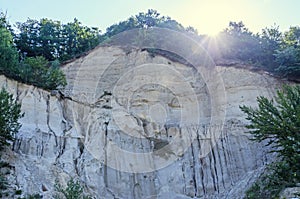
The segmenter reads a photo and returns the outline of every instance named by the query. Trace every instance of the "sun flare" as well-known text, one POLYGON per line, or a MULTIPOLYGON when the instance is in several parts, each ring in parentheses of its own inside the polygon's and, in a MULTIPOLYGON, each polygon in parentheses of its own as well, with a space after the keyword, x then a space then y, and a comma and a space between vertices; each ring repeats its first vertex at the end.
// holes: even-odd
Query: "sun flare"
POLYGON ((184 7, 185 13, 181 20, 186 24, 193 26, 197 29, 199 33, 205 34, 209 36, 216 36, 220 32, 224 30, 228 25, 230 21, 241 20, 236 17, 242 11, 236 6, 231 6, 225 2, 215 1, 217 0, 205 1, 194 1, 192 0, 194 4, 190 4, 184 7))
POLYGON ((206 29, 205 34, 209 36, 210 37, 215 37, 220 33, 221 29, 221 27, 209 26, 207 26, 206 29))

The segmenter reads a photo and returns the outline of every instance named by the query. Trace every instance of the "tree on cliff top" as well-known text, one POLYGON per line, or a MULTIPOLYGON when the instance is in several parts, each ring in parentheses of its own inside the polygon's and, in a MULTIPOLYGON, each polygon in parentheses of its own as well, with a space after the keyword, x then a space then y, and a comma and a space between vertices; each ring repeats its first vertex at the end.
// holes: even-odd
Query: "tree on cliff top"
MULTIPOLYGON (((29 40, 27 44, 23 43, 23 47, 27 49, 26 53, 32 56, 25 56, 20 58, 19 55, 18 50, 22 55, 22 49, 17 49, 14 42, 17 38, 13 38, 13 33, 4 13, 0 12, 0 75, 4 75, 8 77, 24 83, 31 84, 48 90, 55 89, 63 88, 66 84, 65 74, 59 69, 59 65, 56 60, 50 62, 45 58, 37 55, 46 55, 50 54, 49 48, 53 49, 49 39, 48 44, 45 40, 44 44, 40 43, 38 45, 41 49, 37 48, 33 48, 35 53, 31 52, 28 48, 33 46, 32 42, 34 43, 33 39, 29 40), (41 50, 44 54, 40 53, 41 50)), ((29 30, 25 29, 27 30, 22 34, 27 35, 38 35, 40 34, 29 32, 31 33, 25 32, 29 30)), ((52 32, 48 30, 44 32, 52 32)), ((40 41, 41 39, 34 38, 40 41)), ((56 43, 56 40, 51 42, 56 43)))
POLYGON ((18 54, 17 50, 14 46, 12 32, 11 34, 10 26, 7 21, 6 18, 5 14, 0 12, 0 75, 3 74, 9 77, 11 77, 14 75, 16 68, 18 65, 18 54))
POLYGON ((112 25, 106 29, 105 37, 110 37, 118 34, 124 31, 126 31, 137 28, 147 28, 154 27, 165 28, 174 30, 179 31, 185 31, 192 32, 196 34, 197 34, 197 30, 191 27, 189 27, 186 29, 179 23, 177 21, 173 20, 169 17, 165 16, 161 16, 156 10, 150 9, 145 13, 140 12, 140 13, 134 16, 132 16, 128 19, 119 23, 112 25))

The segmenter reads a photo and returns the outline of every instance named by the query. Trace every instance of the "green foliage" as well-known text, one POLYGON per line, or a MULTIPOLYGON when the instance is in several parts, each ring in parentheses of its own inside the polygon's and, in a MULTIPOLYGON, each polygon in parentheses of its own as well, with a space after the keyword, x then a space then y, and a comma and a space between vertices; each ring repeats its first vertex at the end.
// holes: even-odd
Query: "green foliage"
MULTIPOLYGON (((21 106, 17 101, 13 99, 13 95, 9 94, 6 90, 2 89, 0 93, 0 152, 4 152, 3 151, 7 145, 8 147, 14 139, 15 135, 18 131, 20 129, 21 125, 18 121, 24 114, 21 113, 21 106)), ((5 168, 9 168, 9 164, 1 160, 1 155, 0 157, 0 195, 3 196, 8 193, 6 193, 6 191, 8 184, 5 176, 7 173, 5 172, 5 168)))
POLYGON ((55 191, 59 193, 59 194, 54 195, 55 199, 91 199, 91 197, 89 196, 85 196, 83 193, 83 188, 79 181, 77 181, 72 178, 68 181, 66 189, 65 187, 64 189, 61 184, 57 183, 55 185, 55 191))
POLYGON ((277 65, 276 60, 276 55, 275 57, 276 52, 279 48, 282 40, 282 34, 279 30, 279 26, 274 26, 272 27, 263 29, 262 32, 262 34, 260 36, 260 40, 262 48, 262 58, 260 61, 261 64, 266 70, 275 72, 274 71, 277 65))
POLYGON ((300 27, 292 27, 284 34, 280 47, 276 50, 275 54, 276 60, 279 66, 276 70, 279 73, 285 75, 283 76, 288 76, 299 77, 300 75, 300 27))
POLYGON ((260 198, 269 199, 278 198, 279 193, 285 188, 287 187, 294 186, 294 184, 290 182, 288 178, 285 176, 291 176, 292 172, 291 174, 289 166, 284 162, 282 161, 280 162, 276 162, 269 165, 268 166, 264 172, 258 179, 245 193, 245 199, 262 199, 260 198))
POLYGON ((19 74, 20 74, 21 80, 20 78, 21 82, 23 79, 25 82, 26 83, 35 85, 39 87, 43 84, 44 84, 45 76, 47 72, 48 65, 48 61, 43 57, 39 56, 40 57, 26 57, 24 61, 21 62, 20 67, 21 70, 19 74))
POLYGON ((6 16, 2 13, 0 13, 0 74, 4 74, 9 77, 13 76, 16 68, 18 64, 18 53, 13 43, 13 37, 10 30, 10 26, 6 20, 6 16))
POLYGON ((254 134, 254 139, 260 142, 264 140, 268 140, 268 145, 272 145, 274 152, 276 152, 284 159, 289 163, 291 167, 300 168, 300 99, 300 86, 285 86, 283 91, 278 91, 275 98, 276 106, 273 101, 261 96, 257 98, 258 104, 259 109, 254 109, 250 107, 242 106, 241 109, 243 112, 247 114, 247 119, 252 123, 246 127, 252 130, 248 133, 254 134))
POLYGON ((19 63, 19 56, 13 42, 13 36, 5 17, 2 12, 0 15, 0 73, 8 77, 25 83, 34 85, 48 90, 53 89, 63 88, 66 84, 65 76, 59 68, 59 63, 54 60, 52 65, 47 59, 39 55, 44 55, 51 59, 55 56, 52 52, 56 52, 55 47, 57 40, 53 40, 54 36, 50 35, 55 33, 54 28, 49 28, 50 24, 54 24, 54 22, 47 20, 41 20, 41 23, 45 25, 40 28, 41 32, 37 31, 38 27, 39 27, 34 20, 28 20, 27 23, 30 24, 31 29, 25 26, 21 28, 25 32, 21 32, 19 36, 28 38, 25 40, 19 40, 26 52, 21 50, 19 51, 24 54, 24 59, 19 63), (47 26, 49 29, 44 30, 47 26), (46 34, 48 30, 49 34, 46 34), (30 56, 25 56, 26 54, 30 56))
POLYGON ((47 60, 52 61, 56 59, 63 61, 73 58, 85 52, 94 48, 100 43, 101 39, 100 32, 98 28, 91 28, 84 26, 75 17, 74 21, 66 24, 62 24, 58 21, 54 21, 46 18, 44 18, 39 21, 38 20, 28 19, 25 23, 18 22, 17 25, 19 32, 15 37, 15 41, 18 49, 23 57, 33 57, 42 56, 46 58, 47 60))
POLYGON ((98 28, 91 28, 84 26, 75 18, 73 22, 67 24, 62 26, 62 33, 63 37, 60 49, 62 49, 60 53, 59 54, 60 60, 67 60, 83 53, 94 48, 95 47, 100 43, 101 39, 100 32, 98 28))
MULTIPOLYGON (((176 21, 171 19, 170 17, 160 16, 160 12, 159 14, 156 10, 150 9, 145 13, 142 13, 142 12, 137 15, 133 16, 126 20, 118 23, 111 26, 106 29, 105 38, 107 38, 118 34, 119 33, 136 28, 148 28, 155 27, 166 28, 178 31, 186 31, 184 27, 176 21)), ((193 28, 189 27, 187 30, 194 33, 198 32, 193 28)))
MULTIPOLYGON (((250 129, 249 133, 253 135, 253 140, 258 142, 267 141, 267 145, 272 147, 272 152, 276 152, 280 158, 278 162, 273 164, 271 168, 270 167, 271 174, 263 176, 265 183, 259 186, 263 188, 264 194, 270 191, 269 195, 273 197, 278 194, 281 188, 300 181, 300 86, 291 86, 285 85, 282 91, 278 91, 274 101, 262 96, 257 98, 258 104, 258 108, 255 109, 251 107, 243 106, 240 107, 243 112, 248 116, 245 118, 251 122, 246 128, 250 129)), ((249 193, 257 190, 258 183, 252 187, 249 193)))
MULTIPOLYGON (((12 34, 12 28, 7 22, 5 15, 1 12, 0 23, 0 74, 4 74, 9 77, 15 78, 15 74, 19 73, 18 66, 18 60, 17 49, 23 61, 26 57, 36 57, 43 56, 49 61, 59 60, 63 62, 77 57, 94 48, 100 43, 106 39, 125 31, 137 28, 142 28, 146 29, 154 27, 166 28, 190 34, 193 39, 200 42, 209 52, 215 61, 222 60, 237 60, 270 72, 280 76, 287 77, 295 80, 299 80, 300 74, 300 27, 291 27, 289 31, 281 33, 278 26, 263 29, 261 34, 254 34, 246 28, 243 22, 230 22, 228 27, 220 34, 218 39, 213 42, 206 36, 199 36, 197 30, 190 26, 185 28, 179 23, 169 17, 162 16, 155 10, 149 9, 146 13, 141 12, 125 20, 111 26, 106 29, 106 33, 101 35, 101 31, 97 28, 92 28, 82 25, 80 21, 75 18, 74 21, 66 24, 60 22, 45 18, 38 20, 29 19, 25 22, 16 24, 18 29, 15 34, 12 34), (14 39, 17 50, 14 46, 13 41, 14 39)), ((58 85, 48 84, 52 86, 45 86, 54 88, 58 85)), ((60 76, 55 70, 53 76, 60 76)))
POLYGON ((53 88, 60 89, 65 87, 67 83, 66 80, 64 73, 57 67, 52 65, 50 68, 48 68, 46 75, 44 87, 46 89, 51 89, 53 88))
POLYGON ((6 29, 4 28, 0 28, 0 74, 4 74, 10 77, 14 74, 15 68, 17 67, 18 63, 18 55, 17 51, 14 47, 13 45, 13 41, 11 33, 6 29))
POLYGON ((224 30, 220 35, 220 41, 223 44, 219 44, 220 49, 222 53, 222 57, 228 59, 236 59, 253 64, 257 64, 261 59, 262 54, 262 50, 260 42, 260 39, 258 35, 255 35, 247 29, 243 23, 244 22, 230 22, 229 27, 224 30))
POLYGON ((52 64, 43 57, 39 56, 40 57, 26 57, 25 60, 20 63, 19 73, 18 71, 19 78, 18 80, 28 84, 36 85, 35 86, 50 90, 52 89, 56 89, 60 87, 64 87, 66 85, 66 81, 65 76, 61 70, 59 68, 59 62, 55 61, 52 62, 52 64))
POLYGON ((219 38, 214 43, 213 48, 209 42, 207 45, 207 37, 203 37, 203 42, 207 49, 212 55, 216 59, 222 58, 232 60, 237 60, 256 66, 256 67, 270 72, 278 76, 288 77, 294 79, 299 80, 300 74, 300 27, 291 27, 289 31, 281 33, 278 26, 272 26, 272 27, 263 29, 261 34, 254 34, 248 30, 242 22, 230 22, 229 27, 219 34, 219 38), (215 53, 220 53, 216 55, 215 53))
POLYGON ((19 32, 15 37, 15 41, 18 48, 20 52, 23 57, 29 57, 44 56, 47 60, 52 60, 57 58, 57 50, 60 44, 59 36, 60 38, 61 27, 60 22, 46 19, 41 19, 40 21, 29 19, 23 23, 18 22, 17 25, 19 32))
POLYGON ((13 99, 13 96, 3 89, 2 89, 0 93, 0 150, 3 150, 5 146, 11 145, 10 144, 10 142, 14 140, 14 136, 18 131, 20 129, 21 125, 18 121, 19 119, 23 117, 24 114, 21 114, 21 106, 17 101, 13 99))

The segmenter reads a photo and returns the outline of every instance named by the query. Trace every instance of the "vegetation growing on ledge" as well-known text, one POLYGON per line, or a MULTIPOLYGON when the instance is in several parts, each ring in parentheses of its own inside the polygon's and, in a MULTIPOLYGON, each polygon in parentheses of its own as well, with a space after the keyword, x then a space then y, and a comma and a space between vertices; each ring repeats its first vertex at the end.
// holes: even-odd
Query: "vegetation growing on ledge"
POLYGON ((83 187, 81 183, 77 180, 74 180, 72 177, 67 183, 67 185, 64 189, 63 187, 60 183, 56 182, 56 183, 54 186, 57 193, 54 196, 55 199, 92 199, 92 197, 90 196, 84 195, 83 191, 83 187))

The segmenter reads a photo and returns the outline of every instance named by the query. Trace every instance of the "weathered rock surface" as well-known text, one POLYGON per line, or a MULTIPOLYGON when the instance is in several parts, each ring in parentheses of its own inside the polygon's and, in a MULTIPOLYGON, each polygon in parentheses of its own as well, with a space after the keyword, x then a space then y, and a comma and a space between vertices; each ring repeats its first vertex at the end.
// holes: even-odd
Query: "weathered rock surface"
POLYGON ((299 199, 300 197, 300 187, 288 187, 290 188, 286 188, 279 194, 279 198, 282 199, 299 199))
POLYGON ((229 67, 214 67, 222 79, 223 85, 212 77, 208 81, 194 68, 173 62, 161 56, 150 56, 146 51, 134 50, 128 52, 116 47, 102 47, 94 50, 86 56, 64 66, 64 71, 67 75, 68 85, 65 91, 54 96, 49 92, 31 86, 20 84, 1 76, 0 84, 13 93, 22 104, 22 109, 25 114, 21 121, 22 127, 12 148, 6 156, 13 168, 10 180, 26 193, 40 193, 46 198, 51 198, 55 180, 65 183, 73 176, 85 184, 85 191, 96 198, 242 198, 245 190, 254 180, 264 166, 270 159, 262 145, 249 141, 244 127, 246 123, 243 113, 238 109, 241 104, 256 106, 256 97, 260 95, 272 97, 281 82, 267 75, 229 67), (216 95, 221 85, 225 93, 216 95), (211 119, 219 115, 218 120, 211 119))

